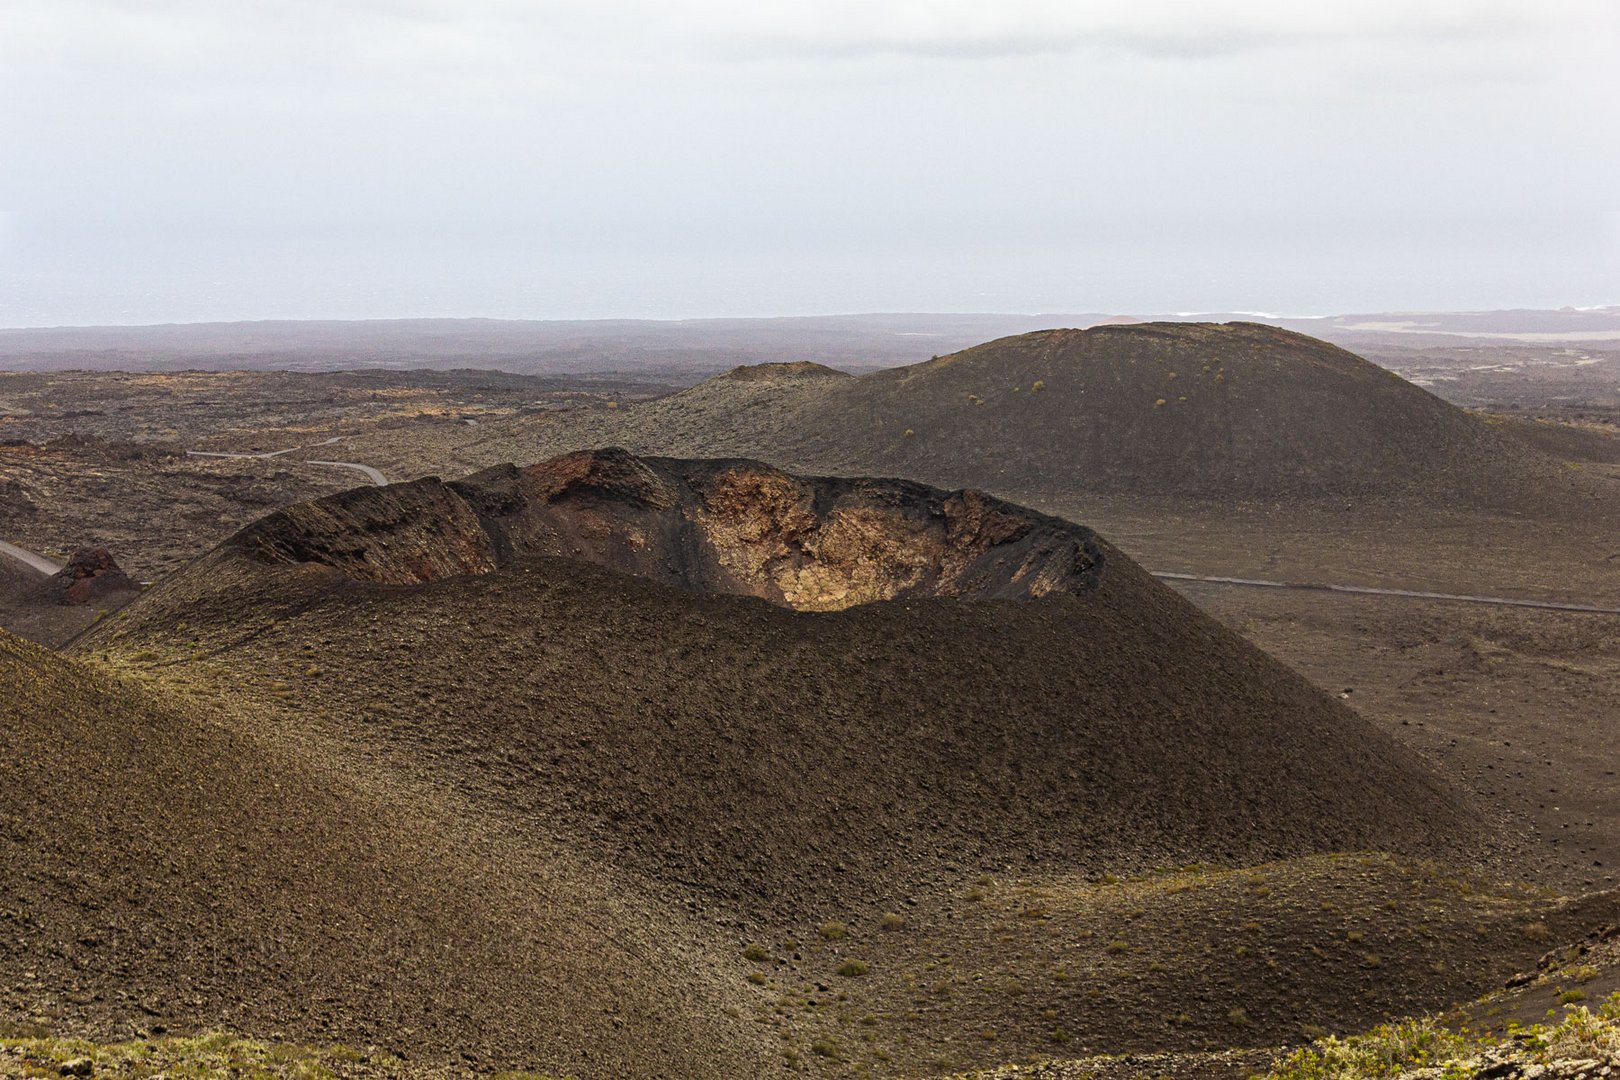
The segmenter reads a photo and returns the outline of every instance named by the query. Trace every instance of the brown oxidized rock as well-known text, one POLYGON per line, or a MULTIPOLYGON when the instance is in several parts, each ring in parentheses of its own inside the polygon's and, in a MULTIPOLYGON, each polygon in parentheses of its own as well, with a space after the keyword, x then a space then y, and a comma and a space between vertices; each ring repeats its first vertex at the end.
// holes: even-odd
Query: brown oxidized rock
POLYGON ((46 582, 45 589, 55 603, 68 606, 88 604, 119 593, 139 591, 139 585, 125 574, 105 548, 83 548, 74 552, 66 565, 46 582))
POLYGON ((1104 558, 1091 530, 971 491, 946 492, 903 480, 797 476, 755 461, 641 457, 613 448, 569 454, 528 467, 500 466, 450 484, 434 479, 344 493, 280 512, 246 529, 229 543, 259 562, 324 564, 359 580, 399 584, 491 571, 526 556, 557 556, 587 561, 691 591, 747 595, 799 610, 834 610, 894 598, 1028 599, 1080 591, 1094 584, 1104 558))

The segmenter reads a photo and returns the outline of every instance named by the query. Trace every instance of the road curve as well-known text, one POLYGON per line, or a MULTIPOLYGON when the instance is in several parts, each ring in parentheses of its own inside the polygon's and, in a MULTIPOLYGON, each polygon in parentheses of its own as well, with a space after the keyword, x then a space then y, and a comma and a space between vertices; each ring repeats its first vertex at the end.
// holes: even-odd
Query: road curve
POLYGON ((198 457, 233 459, 268 459, 291 453, 303 447, 293 447, 273 452, 216 452, 189 450, 185 452, 187 456, 198 457))
POLYGON ((1544 601, 1487 596, 1317 583, 1301 583, 1219 576, 1205 576, 1183 573, 1151 571, 1152 576, 1165 580, 1236 586, 1424 599, 1569 612, 1620 615, 1620 608, 1553 601, 1544 601))
POLYGON ((62 569, 62 565, 42 556, 0 540, 0 555, 5 555, 27 566, 45 576, 53 575, 62 569))
POLYGON ((329 461, 308 460, 304 463, 313 465, 345 468, 358 471, 367 476, 375 486, 386 486, 389 482, 381 471, 373 467, 356 463, 329 461))
MULTIPOLYGON (((269 452, 234 452, 186 450, 186 456, 229 459, 255 459, 262 460, 276 458, 300 450, 335 444, 343 440, 345 436, 336 436, 305 446, 297 446, 269 452)), ((384 474, 376 468, 358 463, 305 459, 297 459, 304 464, 351 469, 363 473, 375 486, 386 486, 389 482, 384 474)))

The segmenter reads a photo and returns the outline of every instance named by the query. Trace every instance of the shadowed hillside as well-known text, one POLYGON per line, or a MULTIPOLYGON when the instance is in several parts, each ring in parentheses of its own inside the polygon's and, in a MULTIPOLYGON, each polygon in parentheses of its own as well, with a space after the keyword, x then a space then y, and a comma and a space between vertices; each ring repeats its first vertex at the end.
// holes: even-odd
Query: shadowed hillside
POLYGON ((190 1031, 211 1026, 403 1046, 415 1055, 638 1076, 767 1075, 774 1064, 751 1027, 728 1021, 721 1011, 745 984, 728 951, 699 962, 707 931, 676 910, 639 900, 581 849, 567 850, 532 832, 517 838, 405 773, 381 776, 303 736, 294 749, 236 702, 180 706, 159 682, 116 678, 0 632, 0 984, 9 989, 0 1021, 120 1036, 158 1024, 190 1031))

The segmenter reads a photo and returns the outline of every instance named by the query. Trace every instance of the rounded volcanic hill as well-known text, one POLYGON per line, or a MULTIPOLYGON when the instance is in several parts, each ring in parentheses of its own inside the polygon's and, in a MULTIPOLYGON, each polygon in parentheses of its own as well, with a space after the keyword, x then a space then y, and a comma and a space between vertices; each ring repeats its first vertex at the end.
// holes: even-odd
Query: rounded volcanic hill
POLYGON ((279 512, 251 526, 81 639, 78 648, 127 658, 137 652, 285 714, 285 722, 354 740, 363 750, 431 766, 448 782, 548 830, 583 838, 621 862, 747 918, 767 911, 793 918, 893 901, 943 875, 1010 866, 1115 872, 1192 862, 1231 864, 1348 849, 1444 854, 1478 841, 1480 828, 1449 788, 1360 717, 1196 610, 1086 528, 968 491, 943 492, 902 481, 802 478, 750 461, 678 461, 599 450, 447 483, 434 479, 353 491, 279 512))
POLYGON ((831 415, 862 418, 837 430, 824 421, 817 429, 855 451, 855 468, 881 467, 907 475, 933 476, 963 461, 999 489, 1021 491, 1056 485, 1083 492, 1256 497, 1365 496, 1419 490, 1466 498, 1489 495, 1524 471, 1533 455, 1496 437, 1481 421, 1390 372, 1337 347, 1293 332, 1255 324, 1149 324, 1038 332, 1000 340, 915 366, 876 373, 862 381, 859 407, 825 409, 831 415))
MULTIPOLYGON (((1005 338, 915 365, 849 376, 811 365, 768 365, 738 369, 669 396, 616 410, 573 410, 497 424, 440 450, 446 463, 475 467, 601 445, 622 445, 636 452, 685 456, 748 456, 797 470, 860 475, 902 475, 933 484, 974 486, 1013 497, 1060 500, 1080 494, 1271 500, 1379 497, 1488 507, 1542 505, 1580 487, 1581 479, 1543 454, 1383 368, 1309 336, 1259 324, 1137 323, 1042 331, 1005 338)), ((374 450, 407 474, 421 469, 396 448, 379 445, 374 450)))

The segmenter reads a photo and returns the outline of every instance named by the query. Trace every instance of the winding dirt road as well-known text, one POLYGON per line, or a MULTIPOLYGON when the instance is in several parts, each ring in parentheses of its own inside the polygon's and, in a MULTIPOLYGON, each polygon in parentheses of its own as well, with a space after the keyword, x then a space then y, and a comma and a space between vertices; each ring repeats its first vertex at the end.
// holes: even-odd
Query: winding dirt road
POLYGON ((62 569, 62 565, 42 556, 0 540, 0 555, 8 556, 45 576, 53 575, 62 569))
MULTIPOLYGON (((300 450, 339 443, 344 437, 338 436, 305 446, 298 446, 270 452, 232 452, 187 450, 186 454, 191 457, 237 459, 272 459, 300 450)), ((61 570, 63 565, 40 555, 4 541, 0 541, 0 556, 8 557, 45 576, 50 576, 61 570)), ((358 463, 321 460, 295 459, 309 465, 350 469, 361 473, 375 486, 386 486, 389 481, 383 473, 374 467, 358 463)))
MULTIPOLYGON (((232 452, 187 450, 186 455, 194 457, 237 459, 271 459, 303 450, 335 444, 343 440, 344 436, 336 436, 305 446, 297 446, 269 452, 232 452)), ((374 467, 358 463, 307 459, 295 459, 309 465, 344 468, 360 472, 376 486, 386 486, 389 482, 384 474, 374 467)))
POLYGON ((1235 586, 1426 599, 1500 606, 1531 608, 1557 611, 1620 615, 1620 608, 1555 601, 1544 601, 1465 594, 1458 594, 1359 586, 1316 583, 1298 583, 1259 579, 1197 575, 1184 573, 1151 571, 1152 576, 1164 580, 1235 586))
POLYGON ((371 466, 355 463, 332 461, 306 460, 307 464, 313 465, 345 468, 359 471, 368 477, 375 486, 386 486, 388 481, 385 475, 379 470, 371 466))

